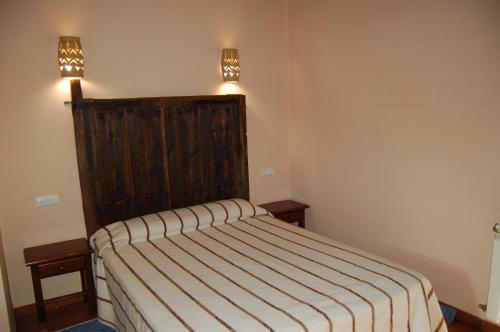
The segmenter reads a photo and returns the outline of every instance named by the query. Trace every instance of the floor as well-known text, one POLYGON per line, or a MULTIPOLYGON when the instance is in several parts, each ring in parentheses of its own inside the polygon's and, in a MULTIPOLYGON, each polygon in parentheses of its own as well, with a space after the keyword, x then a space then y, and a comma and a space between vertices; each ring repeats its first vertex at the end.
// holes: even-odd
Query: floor
MULTIPOLYGON (((56 331, 64 328, 70 326, 96 318, 95 315, 89 314, 86 303, 76 303, 59 309, 47 311, 47 316, 48 326, 46 331, 56 331)), ((31 315, 17 320, 16 323, 17 332, 29 332, 40 331, 36 315, 31 315)))
POLYGON ((458 323, 454 322, 456 323, 452 323, 452 325, 448 327, 448 331, 451 332, 473 332, 475 331, 472 327, 458 323))

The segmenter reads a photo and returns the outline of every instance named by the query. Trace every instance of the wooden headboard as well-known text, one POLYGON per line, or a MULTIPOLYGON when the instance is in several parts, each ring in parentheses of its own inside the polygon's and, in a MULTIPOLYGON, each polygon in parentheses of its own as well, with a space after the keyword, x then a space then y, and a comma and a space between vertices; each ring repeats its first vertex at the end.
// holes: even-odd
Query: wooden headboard
POLYGON ((71 81, 73 114, 75 130, 77 155, 86 228, 88 237, 104 225, 150 213, 217 200, 235 197, 249 199, 248 165, 246 131, 245 96, 241 95, 172 97, 122 99, 83 99, 79 81, 71 81))

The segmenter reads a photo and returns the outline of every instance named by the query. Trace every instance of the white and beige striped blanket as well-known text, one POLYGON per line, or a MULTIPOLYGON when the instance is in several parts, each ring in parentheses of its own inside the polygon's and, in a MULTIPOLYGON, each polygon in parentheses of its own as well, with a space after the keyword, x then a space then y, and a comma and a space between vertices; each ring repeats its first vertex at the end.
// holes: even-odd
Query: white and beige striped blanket
POLYGON ((418 273, 385 260, 275 219, 264 210, 244 200, 236 199, 211 203, 153 214, 109 225, 99 230, 91 239, 95 250, 95 268, 99 319, 121 331, 342 331, 348 332, 375 331, 404 331, 423 332, 446 331, 436 296, 429 281, 418 273))

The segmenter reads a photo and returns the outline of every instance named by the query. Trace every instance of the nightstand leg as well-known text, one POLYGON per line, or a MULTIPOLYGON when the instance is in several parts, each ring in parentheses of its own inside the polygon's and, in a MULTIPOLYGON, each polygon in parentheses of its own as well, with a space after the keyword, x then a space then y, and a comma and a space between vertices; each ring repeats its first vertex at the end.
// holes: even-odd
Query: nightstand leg
POLYGON ((302 219, 298 222, 299 227, 301 228, 305 228, 305 221, 306 220, 302 219))
POLYGON ((44 305, 43 295, 41 281, 39 275, 37 266, 31 266, 31 271, 34 290, 35 299, 37 311, 38 320, 40 329, 44 329, 46 326, 46 315, 44 305))
POLYGON ((84 297, 84 301, 87 302, 88 302, 88 297, 86 284, 86 280, 84 270, 81 270, 80 272, 81 284, 82 293, 83 291, 85 295, 84 297))
POLYGON ((85 277, 86 293, 86 297, 88 304, 89 312, 92 314, 97 314, 96 297, 95 289, 92 270, 91 261, 90 256, 85 259, 85 271, 84 273, 85 277))

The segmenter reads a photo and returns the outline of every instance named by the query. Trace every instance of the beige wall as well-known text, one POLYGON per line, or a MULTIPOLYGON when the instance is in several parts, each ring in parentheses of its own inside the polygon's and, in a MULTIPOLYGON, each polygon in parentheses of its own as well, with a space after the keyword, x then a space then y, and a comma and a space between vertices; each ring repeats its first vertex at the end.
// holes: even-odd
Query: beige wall
MULTIPOLYGON (((120 97, 201 94, 240 92, 247 94, 251 196, 257 203, 290 196, 289 151, 292 159, 292 195, 312 204, 307 227, 329 236, 375 252, 419 270, 432 280, 441 299, 477 314, 476 304, 485 302, 489 270, 492 222, 500 216, 500 98, 500 8, 497 0, 404 0, 356 1, 290 0, 289 14, 287 0, 217 0, 115 1, 7 1, 0 2, 0 88, 2 99, 0 113, 0 199, 3 209, 0 220, 14 306, 33 302, 29 271, 24 265, 22 248, 85 235, 70 109, 61 104, 69 98, 66 84, 58 78, 55 49, 58 35, 73 34, 81 36, 85 52, 86 74, 83 89, 86 97, 120 97), (229 90, 220 83, 219 58, 222 47, 239 47, 242 63, 242 80, 238 91, 229 90), (36 210, 33 196, 54 193, 61 194, 61 206, 36 210), (258 178, 260 167, 275 167, 276 177, 258 178)), ((78 289, 77 276, 55 279, 43 284, 48 298, 78 289)))
MULTIPOLYGON (((58 35, 73 34, 81 37, 85 53, 86 67, 83 91, 86 97, 113 97, 160 96, 226 93, 221 83, 220 54, 223 47, 239 47, 242 64, 241 92, 247 95, 251 194, 253 200, 261 202, 289 196, 288 93, 287 2, 283 0, 222 0, 210 1, 178 0, 138 1, 128 0, 82 1, 10 1, 0 2, 0 89, 2 103, 0 109, 0 200, 4 208, 4 219, 1 224, 14 304, 18 306, 33 302, 29 270, 24 266, 22 251, 24 247, 79 237, 85 234, 76 159, 71 109, 62 105, 70 96, 59 76, 57 64, 58 35), (41 194, 61 194, 61 204, 57 207, 35 209, 33 197, 41 194), (258 169, 269 166, 276 169, 276 177, 258 178, 258 169)), ((77 279, 73 276, 47 282, 44 286, 48 297, 79 289, 77 279)))
POLYGON ((491 226, 500 215, 500 2, 495 0, 421 0, 417 1, 385 0, 374 1, 290 0, 291 72, 291 122, 292 195, 312 204, 308 223, 312 230, 377 253, 421 271, 431 279, 441 299, 478 315, 477 304, 486 302, 492 242, 491 226))

